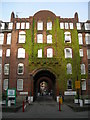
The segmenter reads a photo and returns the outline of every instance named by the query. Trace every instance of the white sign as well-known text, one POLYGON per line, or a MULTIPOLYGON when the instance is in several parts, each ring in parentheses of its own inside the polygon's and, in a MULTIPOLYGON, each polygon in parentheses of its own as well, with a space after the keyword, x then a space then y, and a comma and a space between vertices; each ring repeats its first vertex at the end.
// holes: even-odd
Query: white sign
POLYGON ((66 91, 65 90, 64 95, 76 95, 76 91, 66 91))
POLYGON ((13 89, 8 89, 8 94, 7 92, 8 96, 15 96, 15 90, 13 89))
POLYGON ((20 92, 20 95, 28 95, 28 92, 20 92))

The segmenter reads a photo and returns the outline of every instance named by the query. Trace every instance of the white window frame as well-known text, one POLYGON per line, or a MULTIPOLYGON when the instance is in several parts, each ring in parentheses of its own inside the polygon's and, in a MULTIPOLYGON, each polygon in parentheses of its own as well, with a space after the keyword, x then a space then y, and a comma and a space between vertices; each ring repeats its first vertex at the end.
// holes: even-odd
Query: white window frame
POLYGON ((9 64, 5 64, 4 67, 4 75, 9 75, 9 64))
POLYGON ((77 29, 77 30, 81 30, 81 24, 80 23, 76 23, 77 29))
POLYGON ((67 74, 72 74, 72 67, 71 63, 68 63, 67 66, 67 74))
POLYGON ((9 83, 8 79, 4 79, 3 84, 3 89, 6 90, 8 89, 8 81, 9 83))
POLYGON ((64 29, 64 23, 62 21, 60 24, 60 29, 64 29))
POLYGON ((19 63, 18 66, 17 73, 20 75, 24 74, 24 64, 23 63, 19 63), (18 72, 21 70, 19 70, 20 68, 18 67, 22 67, 22 73, 18 72))
POLYGON ((10 24, 9 22, 8 29, 13 29, 13 23, 11 22, 10 24))
POLYGON ((70 29, 73 29, 73 23, 69 23, 70 29))
POLYGON ((26 29, 29 29, 29 22, 26 22, 26 29))
POLYGON ((82 45, 83 44, 83 40, 82 35, 80 32, 78 35, 79 45, 82 45))
POLYGON ((2 49, 0 49, 0 57, 2 57, 2 49))
POLYGON ((10 57, 10 49, 7 49, 6 52, 6 57, 10 57))
POLYGON ((21 24, 21 29, 25 29, 25 23, 23 21, 21 24))
POLYGON ((5 29, 5 23, 1 23, 1 29, 5 29))
POLYGON ((86 89, 86 80, 84 79, 83 78, 81 83, 82 87, 82 90, 85 91, 86 89))
POLYGON ((50 21, 51 22, 47 22, 47 30, 52 30, 52 22, 50 21))
POLYGON ((65 29, 69 29, 69 24, 67 23, 65 23, 65 29))
POLYGON ((85 35, 85 40, 87 45, 90 44, 90 34, 88 33, 86 34, 85 35))
POLYGON ((85 64, 81 64, 81 75, 86 73, 85 68, 85 64))
POLYGON ((4 42, 4 33, 0 33, 0 44, 1 46, 4 42))
POLYGON ((47 58, 52 58, 53 56, 53 49, 51 48, 47 48, 47 58))
POLYGON ((43 43, 43 34, 37 34, 37 43, 43 43))
POLYGON ((17 91, 23 91, 23 79, 18 79, 17 82, 17 91), (18 84, 21 84, 19 87, 18 84), (20 82, 22 83, 19 83, 20 82))
POLYGON ((83 57, 83 49, 79 49, 79 51, 80 57, 83 57))
POLYGON ((65 58, 72 58, 72 49, 70 48, 65 48, 64 50, 65 54, 65 58), (67 56, 67 50, 71 51, 70 52, 70 54, 71 55, 67 56))
POLYGON ((20 29, 20 23, 18 21, 16 24, 16 29, 20 29))
POLYGON ((2 64, 0 64, 0 76, 2 73, 2 64))
POLYGON ((27 34, 23 31, 20 31, 19 34, 19 43, 25 43, 26 35, 27 34))
POLYGON ((43 22, 41 21, 42 22, 37 22, 37 30, 43 30, 43 22))
POLYGON ((71 33, 70 32, 66 32, 64 33, 65 37, 65 42, 70 43, 71 43, 71 33))
POLYGON ((84 24, 85 26, 85 30, 90 30, 90 23, 86 23, 84 24))
POLYGON ((42 58, 42 49, 39 49, 38 52, 38 58, 42 58))
POLYGON ((47 35, 47 43, 52 43, 52 35, 47 35))
POLYGON ((18 48, 18 58, 25 58, 25 49, 23 48, 18 48))
POLYGON ((7 36, 7 44, 10 45, 11 43, 11 33, 8 33, 7 36))
POLYGON ((87 58, 90 59, 90 49, 87 49, 87 58))

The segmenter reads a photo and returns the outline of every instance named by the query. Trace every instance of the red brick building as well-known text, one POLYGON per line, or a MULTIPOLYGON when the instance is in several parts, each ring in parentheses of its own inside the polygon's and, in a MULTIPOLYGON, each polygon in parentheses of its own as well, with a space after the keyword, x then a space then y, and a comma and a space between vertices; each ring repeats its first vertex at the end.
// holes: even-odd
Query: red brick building
MULTIPOLYGON (((40 92, 40 84, 44 81, 49 84, 48 85, 48 90, 52 90, 55 98, 58 96, 60 91, 59 88, 56 75, 52 70, 52 69, 42 67, 42 65, 38 68, 36 68, 33 70, 28 69, 29 63, 29 56, 25 49, 23 48, 23 44, 25 44, 26 40, 26 30, 28 30, 32 28, 33 24, 33 18, 35 22, 35 27, 33 29, 37 31, 34 36, 34 43, 39 44, 46 44, 48 45, 44 48, 44 52, 42 49, 38 49, 37 54, 37 58, 42 59, 42 55, 43 57, 52 59, 56 54, 55 49, 49 45, 53 43, 52 37, 51 33, 47 35, 47 30, 52 30, 53 24, 55 19, 57 18, 59 19, 60 27, 64 32, 65 37, 64 35, 65 42, 72 44, 72 36, 70 32, 70 30, 74 30, 73 29, 77 30, 78 34, 79 49, 81 61, 81 74, 86 75, 87 77, 80 80, 81 82, 81 91, 82 95, 86 95, 90 93, 90 42, 90 21, 88 20, 85 22, 80 22, 77 13, 75 13, 74 18, 61 18, 60 16, 56 16, 55 14, 50 11, 46 10, 43 10, 36 13, 28 18, 15 18, 15 16, 14 12, 11 13, 11 17, 10 22, 5 22, 1 21, 1 23, 0 28, 1 26, 0 35, 0 55, 1 61, 0 68, 0 72, 2 75, 2 93, 6 92, 7 88, 16 88, 16 90, 17 96, 21 96, 26 95, 30 96, 31 95, 35 97, 38 92, 40 92)), ((68 79, 70 80, 67 80, 67 87, 65 91, 64 90, 64 95, 74 95, 76 94, 76 90, 72 88, 72 80, 68 79)), ((65 58, 69 58, 72 59, 73 57, 73 52, 72 48, 66 46, 64 51, 63 51, 65 55, 65 58)), ((67 68, 67 74, 72 74, 72 67, 71 63, 68 63, 67 68)), ((33 66, 33 62, 32 61, 31 67, 33 66)), ((32 48, 31 51, 33 50, 32 48)))

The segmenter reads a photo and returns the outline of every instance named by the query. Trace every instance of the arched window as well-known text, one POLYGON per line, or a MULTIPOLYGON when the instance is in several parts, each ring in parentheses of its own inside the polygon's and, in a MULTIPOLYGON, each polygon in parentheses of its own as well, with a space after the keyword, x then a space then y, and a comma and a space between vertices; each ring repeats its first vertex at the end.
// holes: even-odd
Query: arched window
POLYGON ((85 70, 85 64, 81 64, 81 74, 85 74, 86 73, 85 70))
POLYGON ((41 34, 37 34, 37 43, 43 43, 43 35, 41 34))
POLYGON ((19 48, 18 51, 18 58, 25 58, 25 49, 23 48, 19 48))
POLYGON ((17 73, 19 74, 23 74, 24 72, 24 64, 23 63, 19 63, 18 66, 17 73))
POLYGON ((72 89, 72 80, 68 80, 67 83, 67 89, 70 90, 72 89))
POLYGON ((72 33, 68 32, 63 33, 65 34, 65 42, 71 43, 71 34, 72 33))
POLYGON ((69 62, 67 65, 67 74, 72 74, 72 66, 69 62))
POLYGON ((47 56, 48 58, 52 58, 53 56, 53 49, 52 48, 48 48, 47 51, 47 56))
POLYGON ((72 49, 70 48, 66 48, 64 49, 65 53, 65 58, 72 58, 72 49))
POLYGON ((80 33, 78 34, 79 44, 82 45, 83 43, 82 34, 80 33))
POLYGON ((25 41, 26 33, 24 31, 20 31, 19 34, 19 43, 25 43, 25 41))
POLYGON ((47 22, 47 30, 52 30, 52 22, 47 22))
POLYGON ((88 34, 85 34, 85 36, 86 44, 90 44, 90 34, 86 33, 88 34))
POLYGON ((4 41, 4 34, 2 33, 0 33, 0 45, 2 45, 4 41))
POLYGON ((38 22, 37 25, 37 30, 43 30, 43 22, 41 21, 42 22, 38 22))
POLYGON ((47 43, 52 43, 52 35, 47 35, 47 43))
POLYGON ((8 33, 7 36, 7 44, 11 44, 11 33, 8 33))

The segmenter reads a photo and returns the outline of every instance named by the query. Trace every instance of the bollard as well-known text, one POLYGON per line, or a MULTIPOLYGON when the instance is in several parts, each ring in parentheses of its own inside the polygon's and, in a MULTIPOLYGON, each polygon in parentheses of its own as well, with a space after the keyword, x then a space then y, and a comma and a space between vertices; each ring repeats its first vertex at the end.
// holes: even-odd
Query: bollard
POLYGON ((61 107, 60 98, 59 99, 59 111, 61 111, 61 107))
POLYGON ((23 113, 24 111, 24 100, 23 102, 23 113))

